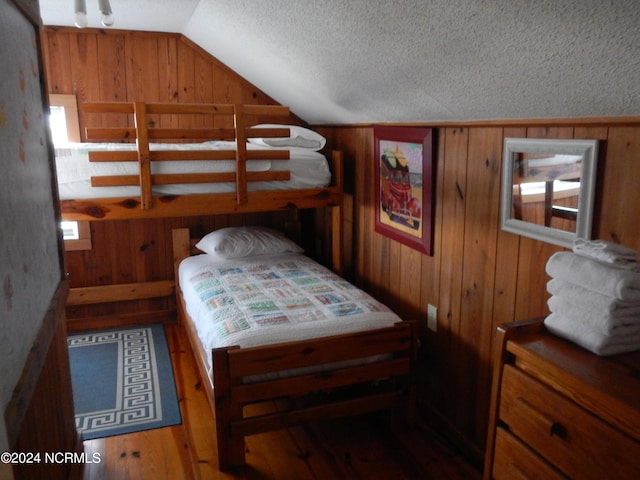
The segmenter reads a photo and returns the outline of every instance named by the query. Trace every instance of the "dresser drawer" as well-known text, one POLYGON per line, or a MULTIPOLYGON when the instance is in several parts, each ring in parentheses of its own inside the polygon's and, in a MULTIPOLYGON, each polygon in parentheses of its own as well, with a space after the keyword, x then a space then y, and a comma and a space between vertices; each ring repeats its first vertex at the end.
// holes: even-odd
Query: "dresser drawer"
POLYGON ((495 442, 495 452, 492 476, 493 480, 566 480, 566 477, 558 472, 543 459, 533 452, 526 446, 502 428, 498 428, 496 432, 495 442))
POLYGON ((568 399, 514 367, 505 364, 500 398, 499 417, 506 425, 510 432, 569 477, 576 478, 618 478, 623 479, 640 478, 640 444, 584 410, 568 399))

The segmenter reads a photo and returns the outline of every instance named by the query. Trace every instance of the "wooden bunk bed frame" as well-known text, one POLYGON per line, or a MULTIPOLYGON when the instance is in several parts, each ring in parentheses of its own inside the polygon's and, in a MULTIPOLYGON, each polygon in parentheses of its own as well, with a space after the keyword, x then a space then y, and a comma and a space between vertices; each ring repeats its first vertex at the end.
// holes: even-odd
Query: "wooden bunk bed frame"
POLYGON ((88 102, 81 105, 85 114, 125 114, 126 123, 133 126, 94 128, 86 128, 86 141, 136 142, 136 150, 128 152, 91 152, 90 161, 111 162, 133 161, 139 164, 139 175, 92 177, 93 186, 109 186, 140 185, 139 198, 108 198, 60 200, 61 213, 63 220, 112 220, 222 214, 280 210, 294 208, 302 209, 341 205, 343 181, 342 172, 342 157, 340 152, 331 152, 332 185, 326 187, 271 191, 248 191, 247 184, 252 181, 287 180, 289 172, 247 172, 246 163, 253 158, 280 160, 288 158, 286 151, 254 151, 246 149, 247 139, 257 137, 283 137, 289 135, 289 128, 250 128, 252 119, 267 118, 290 118, 289 107, 274 105, 202 104, 192 104, 129 102, 88 102), (236 173, 178 174, 151 175, 151 162, 173 160, 231 159, 236 161, 236 173), (208 183, 212 182, 236 182, 236 193, 224 193, 175 195, 152 195, 153 185, 167 185, 181 183, 208 183), (150 151, 150 142, 183 142, 187 140, 235 140, 235 151, 150 151), (179 124, 184 115, 214 118, 217 124, 234 125, 230 128, 164 128, 163 123, 179 124))
MULTIPOLYGON (((290 135, 289 128, 249 128, 260 120, 279 118, 289 121, 290 112, 288 107, 275 105, 197 104, 126 102, 84 102, 81 107, 85 115, 94 114, 112 117, 108 120, 125 126, 86 128, 85 139, 91 142, 102 141, 136 143, 136 150, 90 152, 90 161, 107 162, 138 162, 140 175, 92 177, 94 186, 110 186, 137 185, 141 188, 139 197, 124 197, 60 200, 60 208, 62 220, 101 221, 196 216, 286 210, 295 213, 299 209, 328 208, 331 225, 331 254, 332 268, 338 273, 342 272, 341 246, 342 240, 343 159, 340 151, 332 151, 329 159, 332 176, 331 184, 325 187, 283 190, 249 191, 248 181, 287 180, 289 172, 247 172, 246 163, 258 154, 247 149, 247 138, 264 137, 284 137, 290 135), (151 175, 151 162, 171 160, 212 160, 235 159, 236 173, 184 174, 151 175), (167 185, 179 183, 207 183, 211 182, 236 182, 235 193, 190 194, 182 195, 153 195, 153 185, 167 185), (226 151, 214 150, 150 151, 150 143, 157 142, 179 143, 196 140, 226 140, 235 142, 235 149, 226 151), (193 124, 199 116, 198 124, 226 125, 225 127, 169 128, 163 125, 193 124)), ((84 305, 170 296, 175 295, 173 279, 149 282, 75 288, 70 289, 67 305, 84 305)), ((288 159, 288 151, 274 151, 259 152, 261 159, 288 159)))
MULTIPOLYGON (((219 469, 225 470, 245 464, 244 436, 281 429, 300 424, 383 410, 391 410, 393 426, 412 425, 414 417, 415 389, 412 374, 417 354, 417 329, 414 322, 404 321, 387 328, 301 341, 249 348, 229 347, 206 352, 199 339, 192 322, 188 319, 179 285, 176 285, 180 324, 185 328, 215 420, 219 469), (362 359, 381 354, 384 359, 377 362, 347 367, 335 367, 316 373, 305 373, 283 378, 243 383, 243 377, 268 374, 294 368, 322 366, 348 360, 362 359), (285 407, 273 413, 246 416, 245 406, 268 401, 285 407), (363 391, 354 387, 380 380, 384 386, 363 391), (332 396, 326 393, 336 389, 343 391, 349 387, 355 388, 348 395, 332 396), (320 391, 325 393, 317 397, 311 405, 306 402, 307 398, 320 391), (212 359, 212 378, 208 372, 208 358, 212 359)), ((177 276, 178 265, 186 257, 199 252, 194 246, 197 240, 190 238, 188 229, 182 228, 172 230, 174 262, 177 276)))

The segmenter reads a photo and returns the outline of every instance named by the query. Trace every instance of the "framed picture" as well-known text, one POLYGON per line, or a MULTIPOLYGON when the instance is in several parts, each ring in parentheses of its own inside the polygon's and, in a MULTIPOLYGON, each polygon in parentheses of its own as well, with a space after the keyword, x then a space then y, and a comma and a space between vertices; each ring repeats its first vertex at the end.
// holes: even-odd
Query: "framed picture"
POLYGON ((375 231, 420 251, 428 255, 432 255, 433 155, 432 129, 421 127, 397 127, 375 126, 374 131, 374 145, 375 151, 376 183, 375 231))

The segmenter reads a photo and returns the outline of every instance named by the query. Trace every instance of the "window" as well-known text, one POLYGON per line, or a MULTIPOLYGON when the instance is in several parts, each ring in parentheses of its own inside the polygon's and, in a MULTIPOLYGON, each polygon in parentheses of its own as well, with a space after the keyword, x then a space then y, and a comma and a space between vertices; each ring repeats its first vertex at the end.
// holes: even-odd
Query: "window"
POLYGON ((76 96, 72 94, 49 94, 50 113, 49 118, 49 123, 54 144, 70 142, 81 142, 76 96))
MULTIPOLYGON (((77 104, 75 95, 49 94, 49 100, 50 105, 49 124, 54 145, 62 145, 69 142, 80 142, 80 134, 77 110, 77 104)), ((89 222, 62 221, 61 226, 64 242, 65 250, 69 251, 78 250, 88 250, 92 248, 89 222)))
POLYGON ((61 226, 65 250, 67 251, 90 250, 92 246, 90 227, 90 223, 87 221, 62 221, 61 226))

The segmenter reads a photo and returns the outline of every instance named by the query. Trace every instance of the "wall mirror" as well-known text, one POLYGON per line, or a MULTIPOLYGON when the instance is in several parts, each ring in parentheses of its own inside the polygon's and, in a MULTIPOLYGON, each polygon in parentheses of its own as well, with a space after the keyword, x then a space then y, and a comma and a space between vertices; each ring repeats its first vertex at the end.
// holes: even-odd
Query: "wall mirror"
POLYGON ((501 202, 501 228, 506 231, 565 247, 570 249, 576 238, 590 239, 591 236, 598 140, 535 139, 505 138, 504 145, 501 202))

